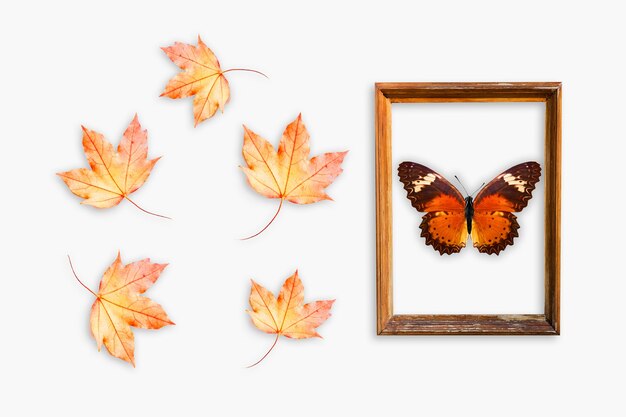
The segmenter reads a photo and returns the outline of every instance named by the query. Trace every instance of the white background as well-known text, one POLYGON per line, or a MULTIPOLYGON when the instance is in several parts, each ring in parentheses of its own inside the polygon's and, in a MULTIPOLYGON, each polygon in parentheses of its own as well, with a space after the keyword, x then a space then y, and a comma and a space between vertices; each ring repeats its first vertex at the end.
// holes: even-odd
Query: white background
POLYGON ((393 289, 395 314, 505 314, 544 313, 544 175, 540 180, 527 207, 517 215, 520 226, 519 237, 498 256, 481 254, 474 247, 470 238, 459 254, 441 256, 432 246, 427 246, 419 228, 423 214, 416 211, 407 198, 407 193, 397 176, 397 167, 403 160, 422 163, 445 177, 465 195, 465 191, 453 177, 457 175, 469 193, 473 193, 484 182, 488 182, 507 168, 526 161, 537 161, 544 169, 545 117, 545 103, 430 103, 410 104, 398 103, 392 105, 392 160, 394 180, 392 184, 393 212, 393 289))
MULTIPOLYGON (((7 415, 63 414, 68 415, 311 415, 328 414, 441 415, 618 414, 623 411, 624 343, 621 306, 624 295, 622 201, 624 82, 622 13, 605 1, 579 7, 567 2, 528 2, 510 7, 498 2, 375 2, 294 4, 259 2, 108 2, 97 5, 56 1, 4 4, 0 25, 3 42, 0 137, 2 280, 0 288, 0 414, 7 415), (375 81, 563 81, 562 336, 556 337, 381 337, 375 336, 374 119, 373 90, 375 81), (276 144, 283 128, 301 112, 311 134, 313 154, 349 149, 343 173, 327 191, 336 201, 304 206, 287 205, 274 225, 258 238, 244 243, 236 239, 254 232, 272 216, 277 204, 250 191, 237 167, 241 162, 242 122, 276 144), (87 327, 91 296, 73 279, 65 255, 71 254, 81 279, 94 289, 119 248, 125 262, 147 257, 170 264, 148 295, 163 305, 176 325, 156 331, 135 330, 137 368, 98 351, 87 327), (126 202, 105 211, 82 206, 54 173, 86 165, 80 144, 81 124, 101 132, 116 144, 135 112, 150 134, 150 156, 164 156, 134 199, 146 208, 174 217, 174 222, 148 216, 126 202), (274 338, 255 329, 245 313, 251 277, 274 291, 298 267, 309 299, 336 298, 333 315, 319 330, 325 339, 281 340, 265 362, 253 369, 243 369, 266 351, 274 338), (270 75, 270 81, 251 73, 230 73, 232 99, 223 113, 193 129, 191 101, 157 97, 177 69, 159 48, 179 41, 194 43, 199 33, 226 67, 254 68, 270 75)), ((508 164, 497 161, 482 172, 459 171, 472 187, 508 164)))

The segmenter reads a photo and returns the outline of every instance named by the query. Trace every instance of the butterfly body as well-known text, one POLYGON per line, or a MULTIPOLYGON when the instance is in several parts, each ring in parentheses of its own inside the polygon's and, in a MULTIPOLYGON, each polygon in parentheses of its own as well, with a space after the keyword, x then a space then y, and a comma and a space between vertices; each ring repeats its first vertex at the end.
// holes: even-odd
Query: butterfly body
POLYGON ((425 212, 420 228, 427 245, 431 245, 442 255, 456 253, 466 246, 466 240, 471 236, 474 245, 480 252, 497 255, 509 245, 513 245, 513 239, 518 236, 519 225, 513 212, 519 212, 526 206, 540 177, 541 169, 537 162, 526 162, 510 168, 499 175, 480 190, 475 199, 470 196, 464 197, 459 190, 442 176, 426 166, 412 162, 402 162, 398 169, 400 179, 407 193, 407 197, 418 211, 425 212))
POLYGON ((465 215, 467 226, 468 235, 469 233, 471 236, 472 228, 472 223, 474 212, 473 202, 473 198, 471 196, 467 196, 465 199, 465 215))

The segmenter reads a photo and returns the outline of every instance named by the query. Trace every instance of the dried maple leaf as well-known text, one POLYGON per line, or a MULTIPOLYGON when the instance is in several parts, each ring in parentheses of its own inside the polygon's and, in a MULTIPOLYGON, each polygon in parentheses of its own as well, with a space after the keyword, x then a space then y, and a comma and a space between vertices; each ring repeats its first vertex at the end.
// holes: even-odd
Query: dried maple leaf
POLYGON ((85 199, 81 204, 87 204, 99 208, 107 208, 118 205, 124 198, 146 213, 160 217, 169 218, 143 209, 132 200, 128 196, 142 186, 149 176, 152 169, 160 157, 151 160, 147 160, 148 148, 146 130, 142 130, 136 114, 129 126, 124 133, 116 152, 112 144, 107 141, 102 134, 88 129, 82 126, 83 134, 82 142, 85 154, 91 169, 84 168, 76 169, 58 174, 74 194, 85 199))
POLYGON ((273 294, 251 279, 251 290, 249 300, 252 311, 247 310, 255 326, 266 333, 277 334, 274 342, 268 352, 258 361, 249 367, 257 365, 272 351, 281 335, 291 338, 299 339, 315 337, 321 337, 315 329, 330 317, 330 310, 335 300, 329 300, 317 301, 302 305, 304 298, 304 288, 297 271, 283 283, 277 300, 273 294))
POLYGON ((198 35, 198 45, 196 46, 177 42, 172 46, 161 48, 173 62, 183 70, 169 81, 161 95, 174 99, 195 96, 193 101, 194 121, 194 127, 215 114, 218 108, 223 112, 225 104, 229 101, 230 95, 229 84, 224 74, 233 71, 246 71, 258 73, 266 77, 263 73, 254 70, 237 68, 222 70, 219 61, 198 35))
POLYGON ((299 204, 315 203, 321 200, 332 200, 324 191, 342 171, 341 164, 347 152, 326 153, 309 159, 309 135, 300 115, 293 122, 288 125, 283 134, 277 152, 270 143, 244 126, 243 156, 248 168, 241 167, 244 172, 251 187, 260 194, 269 198, 280 198, 280 203, 278 209, 269 223, 259 232, 245 239, 252 238, 263 232, 274 220, 280 211, 284 200, 299 204))
POLYGON ((71 269, 79 283, 97 298, 91 308, 90 323, 91 333, 96 341, 99 352, 103 343, 110 354, 130 363, 135 367, 134 354, 134 334, 129 326, 148 329, 158 329, 167 325, 174 325, 160 305, 148 298, 138 295, 143 293, 154 284, 167 264, 159 264, 153 263, 146 259, 123 266, 119 252, 117 258, 104 274, 97 294, 88 288, 77 276, 70 260, 71 269))

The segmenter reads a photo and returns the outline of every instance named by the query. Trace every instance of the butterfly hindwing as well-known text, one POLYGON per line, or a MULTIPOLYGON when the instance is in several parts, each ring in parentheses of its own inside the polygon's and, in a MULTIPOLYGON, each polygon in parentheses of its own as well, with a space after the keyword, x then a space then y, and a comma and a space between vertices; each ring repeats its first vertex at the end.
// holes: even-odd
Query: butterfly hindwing
POLYGON ((527 206, 541 174, 541 169, 539 164, 535 162, 526 162, 510 168, 496 177, 479 192, 474 202, 474 212, 472 228, 472 238, 473 244, 480 252, 497 255, 509 245, 513 245, 513 239, 518 236, 519 225, 513 212, 518 212, 527 206))
POLYGON ((466 246, 466 241, 468 236, 465 216, 463 211, 456 210, 444 212, 445 211, 430 212, 425 215, 420 226, 422 230, 421 236, 425 238, 427 245, 432 245, 435 250, 439 251, 441 255, 446 254, 458 253, 462 248, 466 246))
POLYGON ((471 237, 474 246, 482 253, 493 254, 497 255, 509 245, 513 245, 513 238, 518 236, 519 225, 514 214, 504 211, 495 211, 475 210, 473 218, 472 231, 471 237))
POLYGON ((423 218, 421 225, 421 236, 426 239, 426 244, 430 245, 442 255, 456 253, 464 247, 467 239, 467 225, 465 217, 465 204, 462 194, 449 182, 445 178, 429 168, 413 162, 402 162, 398 169, 399 176, 407 193, 407 197, 418 211, 427 213, 423 218))

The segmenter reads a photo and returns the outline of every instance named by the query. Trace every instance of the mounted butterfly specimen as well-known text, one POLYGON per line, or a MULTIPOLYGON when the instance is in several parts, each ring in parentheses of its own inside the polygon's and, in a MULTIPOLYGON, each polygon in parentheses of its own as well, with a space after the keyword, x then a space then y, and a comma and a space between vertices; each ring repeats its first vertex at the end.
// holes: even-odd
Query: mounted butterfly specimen
POLYGON ((403 162, 399 165, 398 173, 413 207, 425 214, 420 226, 421 236, 426 238, 426 245, 430 245, 442 255, 456 253, 465 246, 469 234, 474 246, 482 253, 497 255, 509 245, 513 245, 513 239, 518 236, 519 225, 513 212, 519 212, 526 207, 541 173, 540 165, 536 162, 525 162, 512 167, 497 176, 479 191, 475 199, 471 196, 463 197, 459 190, 442 176, 426 166, 412 162, 403 162))

